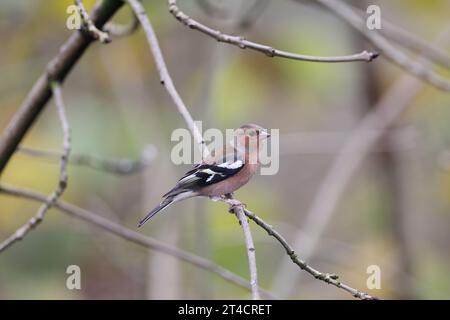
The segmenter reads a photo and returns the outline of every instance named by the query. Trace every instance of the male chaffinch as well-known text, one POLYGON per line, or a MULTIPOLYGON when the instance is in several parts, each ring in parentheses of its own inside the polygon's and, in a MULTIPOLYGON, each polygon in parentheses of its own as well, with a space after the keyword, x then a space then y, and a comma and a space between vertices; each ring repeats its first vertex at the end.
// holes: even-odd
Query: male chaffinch
POLYGON ((234 131, 234 139, 224 147, 212 151, 210 155, 192 169, 186 173, 170 191, 163 195, 163 199, 161 203, 147 214, 139 223, 137 227, 140 227, 161 210, 176 202, 193 197, 200 196, 209 197, 214 200, 226 197, 247 183, 255 173, 259 165, 259 154, 261 146, 270 136, 266 129, 254 124, 247 124, 242 126, 234 131))

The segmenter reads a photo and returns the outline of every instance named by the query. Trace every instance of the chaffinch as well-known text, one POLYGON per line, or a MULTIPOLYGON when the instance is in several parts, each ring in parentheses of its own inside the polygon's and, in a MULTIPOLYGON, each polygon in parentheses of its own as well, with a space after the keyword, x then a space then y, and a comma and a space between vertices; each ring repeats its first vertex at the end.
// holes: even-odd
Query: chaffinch
POLYGON ((192 169, 186 173, 170 191, 163 195, 163 199, 159 205, 152 210, 139 222, 138 227, 140 227, 156 214, 165 208, 172 204, 188 198, 199 196, 209 197, 215 201, 228 196, 248 182, 255 173, 259 165, 259 153, 262 145, 270 136, 267 130, 255 124, 247 124, 242 126, 234 131, 234 139, 223 147, 212 151, 210 155, 192 169))

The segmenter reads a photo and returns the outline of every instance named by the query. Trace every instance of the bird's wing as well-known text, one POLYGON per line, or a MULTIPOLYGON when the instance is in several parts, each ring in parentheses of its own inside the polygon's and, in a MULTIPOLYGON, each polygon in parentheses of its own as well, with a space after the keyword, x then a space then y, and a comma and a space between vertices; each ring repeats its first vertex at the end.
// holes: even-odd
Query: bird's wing
POLYGON ((244 160, 234 155, 229 157, 224 157, 219 161, 209 164, 204 163, 196 165, 193 169, 187 172, 178 182, 174 188, 164 195, 163 197, 172 196, 184 191, 189 190, 194 191, 206 186, 214 184, 224 180, 238 173, 244 166, 244 160))

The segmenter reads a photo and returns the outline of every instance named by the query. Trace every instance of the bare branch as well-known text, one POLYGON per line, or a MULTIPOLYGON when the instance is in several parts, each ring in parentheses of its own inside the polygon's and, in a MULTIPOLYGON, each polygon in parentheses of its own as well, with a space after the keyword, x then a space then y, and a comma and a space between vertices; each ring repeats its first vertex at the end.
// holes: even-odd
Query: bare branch
POLYGON ((252 300, 259 300, 260 298, 259 290, 258 285, 258 281, 256 261, 255 250, 252 236, 250 228, 248 222, 242 209, 242 207, 235 209, 236 215, 243 229, 247 252, 249 264, 250 276, 250 280, 252 295, 252 300))
POLYGON ((126 0, 129 4, 137 17, 144 31, 151 51, 160 76, 160 81, 167 91, 177 108, 179 113, 181 114, 189 129, 192 133, 196 142, 198 143, 200 148, 202 148, 202 154, 207 155, 208 153, 207 148, 203 148, 204 146, 203 139, 201 134, 179 94, 174 85, 168 70, 154 30, 142 4, 137 0, 126 0))
MULTIPOLYGON (((155 157, 157 152, 153 145, 148 145, 142 150, 140 159, 136 160, 126 159, 128 158, 116 159, 107 159, 88 154, 72 154, 69 160, 69 164, 84 166, 98 170, 114 174, 125 175, 133 174, 141 171, 148 167, 155 157)), ((32 157, 44 158, 52 161, 60 159, 60 153, 53 151, 42 150, 19 146, 16 151, 32 157)))
POLYGON ((362 18, 358 14, 354 12, 350 6, 339 0, 315 0, 320 4, 341 18, 364 36, 369 41, 381 51, 383 55, 407 72, 437 88, 446 91, 450 91, 450 80, 447 79, 434 72, 430 67, 411 59, 408 55, 399 50, 384 37, 378 33, 370 30, 367 28, 362 18))
POLYGON ((256 262, 255 249, 251 232, 243 207, 243 204, 229 195, 228 197, 219 199, 230 205, 230 212, 233 212, 236 216, 243 230, 247 250, 248 262, 249 260, 250 281, 252 292, 252 300, 259 300, 260 298, 258 287, 258 283, 257 270, 256 262))
POLYGON ((296 264, 303 270, 310 274, 317 279, 325 282, 329 284, 333 285, 350 293, 356 298, 364 300, 375 300, 379 298, 377 298, 349 286, 342 282, 338 280, 340 276, 333 274, 323 273, 315 269, 307 264, 306 262, 299 259, 297 255, 291 246, 287 242, 273 227, 257 216, 252 212, 244 208, 245 215, 266 231, 271 236, 275 238, 285 249, 287 254, 295 264, 296 264))
POLYGON ((356 54, 344 56, 326 57, 303 55, 284 51, 273 48, 273 47, 247 40, 240 36, 235 36, 226 34, 202 24, 191 18, 179 9, 176 0, 168 0, 169 8, 170 11, 174 17, 185 25, 192 29, 197 30, 215 39, 220 42, 224 42, 238 47, 242 49, 248 48, 263 53, 269 57, 279 57, 296 60, 315 62, 328 62, 330 63, 345 62, 364 61, 369 62, 378 57, 378 53, 374 53, 366 51, 356 54))
MULTIPOLYGON (((48 82, 48 78, 62 83, 65 78, 88 47, 92 43, 93 39, 79 32, 74 32, 69 38, 61 47, 58 53, 49 63, 46 71, 36 82, 19 109, 7 126, 0 140, 0 177, 16 148, 46 105, 52 94, 48 82)), ((91 12, 90 17, 95 25, 100 28, 108 21, 123 4, 122 0, 109 0, 107 1, 99 1, 91 12)))
MULTIPOLYGON (((257 216, 252 212, 245 208, 245 205, 237 200, 233 199, 220 198, 219 200, 224 202, 230 205, 230 211, 235 213, 237 215, 242 213, 263 229, 271 236, 275 238, 284 248, 287 254, 295 264, 315 278, 324 282, 335 286, 350 293, 356 298, 364 300, 376 300, 377 298, 351 287, 348 285, 338 280, 339 276, 335 274, 323 273, 315 269, 299 258, 293 249, 284 238, 281 234, 276 231, 273 227, 257 216)), ((240 217, 239 217, 240 221, 246 221, 240 217)))
POLYGON ((63 152, 60 158, 60 170, 58 186, 56 190, 48 197, 38 210, 37 214, 33 217, 24 225, 18 229, 8 238, 0 244, 0 252, 2 252, 18 241, 22 240, 25 236, 39 224, 42 222, 47 212, 64 192, 67 186, 68 175, 67 172, 67 165, 70 153, 71 145, 71 137, 69 124, 67 120, 64 103, 62 96, 61 88, 59 83, 53 82, 51 85, 63 133, 63 152))
POLYGON ((84 25, 85 30, 93 37, 93 39, 99 40, 102 43, 107 43, 111 42, 111 39, 109 33, 102 31, 96 27, 94 23, 89 16, 85 8, 84 7, 82 0, 75 0, 75 5, 77 6, 84 25))
POLYGON ((257 300, 261 299, 259 295, 258 280, 258 272, 256 267, 256 263, 255 246, 253 242, 252 234, 243 210, 241 206, 240 208, 236 209, 235 212, 243 231, 244 231, 245 244, 247 248, 248 264, 250 271, 250 284, 252 288, 252 296, 253 300, 257 300))
MULTIPOLYGON (((209 260, 173 246, 167 244, 158 240, 143 235, 99 215, 91 212, 87 210, 65 202, 58 200, 53 205, 58 209, 72 217, 82 220, 120 238, 134 243, 149 249, 163 253, 184 261, 199 268, 215 274, 227 281, 247 290, 251 289, 249 282, 241 277, 209 260)), ((0 185, 0 192, 6 195, 29 199, 34 201, 41 202, 46 201, 46 196, 30 190, 10 186, 0 185)), ((272 294, 262 289, 259 290, 268 298, 273 299, 277 299, 272 294)))

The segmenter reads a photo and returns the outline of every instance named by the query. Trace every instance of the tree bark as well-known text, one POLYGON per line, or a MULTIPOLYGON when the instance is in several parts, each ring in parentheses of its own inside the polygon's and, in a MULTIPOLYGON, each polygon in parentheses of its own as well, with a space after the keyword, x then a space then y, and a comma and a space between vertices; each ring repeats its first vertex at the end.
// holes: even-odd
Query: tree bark
MULTIPOLYGON (((48 79, 56 80, 62 83, 68 74, 92 42, 94 41, 89 35, 80 30, 73 33, 61 47, 57 55, 48 63, 46 71, 39 78, 36 82, 19 109, 13 117, 4 131, 0 141, 0 176, 19 144, 22 140, 48 102, 52 95, 48 79)), ((98 28, 102 28, 105 23, 112 17, 123 4, 121 0, 105 0, 97 3, 92 11, 90 16, 93 22, 98 28)))

